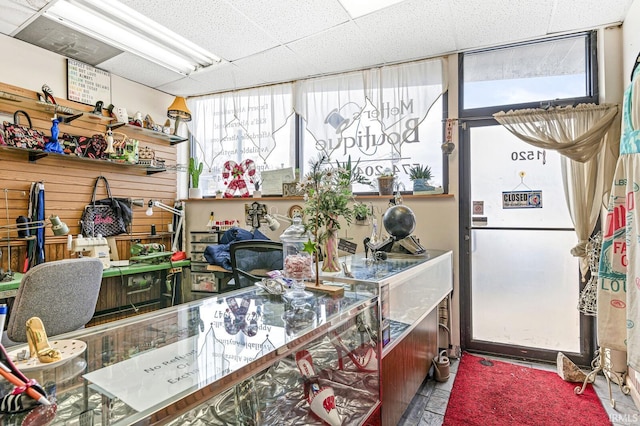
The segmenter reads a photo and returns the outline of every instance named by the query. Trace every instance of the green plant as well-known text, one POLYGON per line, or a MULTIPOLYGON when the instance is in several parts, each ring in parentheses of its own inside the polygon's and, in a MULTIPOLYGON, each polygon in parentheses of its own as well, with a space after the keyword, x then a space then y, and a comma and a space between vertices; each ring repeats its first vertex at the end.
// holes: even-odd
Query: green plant
POLYGON ((351 224, 353 217, 353 210, 350 205, 353 200, 349 182, 341 178, 338 168, 332 167, 328 156, 321 153, 317 159, 311 160, 309 171, 298 185, 304 197, 305 202, 304 215, 307 221, 306 227, 314 235, 314 242, 309 241, 305 248, 311 253, 315 252, 316 264, 316 284, 319 284, 318 258, 317 243, 325 244, 324 251, 323 270, 335 272, 340 270, 337 254, 337 233, 340 228, 340 218, 344 219, 347 224, 351 224))
POLYGON ((310 161, 310 170, 298 185, 303 193, 306 202, 305 207, 305 217, 311 218, 307 226, 316 237, 321 228, 340 229, 338 218, 343 217, 349 225, 354 214, 349 204, 353 197, 346 181, 342 180, 336 168, 331 167, 328 156, 320 154, 318 158, 310 161))
POLYGON ((395 174, 391 169, 387 168, 386 167, 380 175, 378 175, 378 178, 394 178, 395 176, 395 174))
POLYGON ((360 160, 359 158, 355 163, 352 163, 351 156, 349 155, 346 162, 341 162, 336 160, 336 172, 338 176, 338 179, 341 185, 348 186, 354 183, 362 184, 367 185, 371 184, 370 180, 363 175, 359 172, 358 167, 360 160))
POLYGON ((199 162, 196 158, 191 157, 189 161, 189 166, 188 171, 191 178, 191 188, 199 188, 199 178, 203 171, 203 165, 205 164, 199 162))
POLYGON ((416 164, 409 169, 409 179, 413 181, 419 179, 423 179, 427 181, 427 182, 432 179, 432 172, 430 166, 424 165, 416 164))
POLYGON ((354 215, 357 220, 365 220, 370 216, 372 215, 372 210, 370 205, 361 202, 358 202, 354 203, 353 208, 354 215))

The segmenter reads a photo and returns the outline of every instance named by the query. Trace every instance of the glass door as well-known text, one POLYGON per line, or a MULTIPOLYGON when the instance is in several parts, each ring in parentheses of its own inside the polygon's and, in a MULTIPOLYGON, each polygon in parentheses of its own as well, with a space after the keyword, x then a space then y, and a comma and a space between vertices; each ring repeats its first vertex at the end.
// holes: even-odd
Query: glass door
POLYGON ((463 272, 461 282, 463 341, 465 348, 483 352, 541 360, 555 360, 558 350, 571 355, 573 360, 589 362, 589 323, 577 310, 580 288, 578 259, 569 253, 577 241, 564 196, 559 153, 536 148, 521 141, 493 120, 468 121, 462 134, 461 222, 464 226, 461 238, 461 260, 463 272))

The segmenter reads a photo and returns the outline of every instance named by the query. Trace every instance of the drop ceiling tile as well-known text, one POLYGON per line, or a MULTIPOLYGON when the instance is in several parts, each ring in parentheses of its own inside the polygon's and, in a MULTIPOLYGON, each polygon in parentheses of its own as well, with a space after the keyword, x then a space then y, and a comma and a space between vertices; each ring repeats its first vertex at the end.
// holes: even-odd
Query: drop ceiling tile
POLYGON ((231 4, 282 44, 287 43, 322 31, 348 21, 350 17, 341 5, 338 0, 281 0, 277 1, 269 0, 234 0, 231 4))
POLYGON ((165 68, 131 53, 125 52, 95 66, 96 67, 130 80, 135 81, 150 87, 157 87, 176 80, 182 77, 183 75, 165 68))
POLYGON ((245 58, 239 60, 233 63, 239 68, 248 71, 258 72, 261 79, 270 83, 289 81, 317 74, 320 71, 304 61, 296 55, 289 49, 285 47, 276 47, 265 52, 245 58))
POLYGON ((178 2, 168 2, 160 0, 122 0, 125 4, 206 49, 212 53, 226 60, 231 61, 272 48, 279 44, 276 40, 223 0, 182 0, 178 2))
POLYGON ((462 50, 496 45, 520 41, 542 36, 547 33, 553 7, 557 2, 553 0, 538 0, 534 2, 529 0, 485 0, 481 2, 464 0, 451 0, 449 3, 454 22, 453 30, 456 38, 457 49, 462 50))
POLYGON ((289 48, 297 55, 307 62, 311 64, 322 73, 327 73, 359 69, 380 64, 385 60, 374 48, 371 43, 353 22, 348 22, 318 34, 288 44, 289 48))
POLYGON ((160 86, 156 87, 158 89, 174 95, 183 96, 195 96, 262 85, 267 83, 261 79, 258 72, 250 73, 233 65, 235 64, 226 63, 197 72, 188 77, 160 86))
POLYGON ((2 12, 0 16, 0 32, 4 34, 10 35, 19 27, 33 16, 34 12, 38 10, 38 6, 43 7, 39 4, 43 1, 34 2, 34 6, 31 6, 26 0, 0 0, 0 9, 2 12))
POLYGON ((455 39, 450 29, 453 25, 453 20, 448 7, 448 0, 408 0, 392 8, 372 13, 355 20, 356 24, 369 39, 372 44, 384 58, 385 62, 395 62, 410 59, 429 57, 440 55, 444 52, 450 52, 455 51, 455 39), (379 30, 384 27, 384 31, 379 30))
POLYGON ((619 22, 623 21, 627 11, 633 0, 610 0, 605 2, 600 0, 564 0, 557 2, 551 20, 549 27, 549 32, 556 32, 589 28, 600 26, 611 23, 619 22))

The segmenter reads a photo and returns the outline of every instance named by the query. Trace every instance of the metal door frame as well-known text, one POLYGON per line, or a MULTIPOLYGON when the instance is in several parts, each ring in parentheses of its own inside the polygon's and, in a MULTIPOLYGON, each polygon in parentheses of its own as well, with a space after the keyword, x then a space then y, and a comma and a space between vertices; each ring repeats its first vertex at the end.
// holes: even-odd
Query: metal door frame
MULTIPOLYGON (((461 340, 462 348, 478 352, 516 358, 540 361, 555 362, 558 351, 554 350, 512 345, 501 343, 474 340, 472 332, 471 255, 471 232, 473 228, 471 222, 471 184, 470 179, 471 161, 470 138, 471 128, 499 125, 494 119, 483 118, 483 119, 463 121, 460 127, 459 136, 459 158, 460 162, 459 175, 460 188, 459 221, 461 228, 459 240, 460 264, 460 300, 461 340)), ((565 352, 573 361, 581 365, 589 365, 593 357, 595 346, 595 322, 593 317, 580 314, 580 353, 565 352)), ((576 285, 582 290, 584 283, 577 282, 576 285)), ((575 306, 566 307, 570 309, 577 309, 578 298, 575 306)), ((500 229, 521 229, 505 227, 500 229)), ((546 228, 534 228, 542 230, 549 230, 546 228)), ((482 227, 482 229, 499 229, 482 227)), ((554 227, 553 230, 563 230, 554 227)), ((523 227, 522 229, 531 230, 523 227)))

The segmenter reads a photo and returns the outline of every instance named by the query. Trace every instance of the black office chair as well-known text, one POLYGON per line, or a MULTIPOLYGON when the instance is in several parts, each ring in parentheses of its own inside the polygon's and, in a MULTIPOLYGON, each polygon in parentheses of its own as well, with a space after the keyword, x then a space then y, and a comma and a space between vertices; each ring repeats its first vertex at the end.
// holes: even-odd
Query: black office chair
POLYGON ((283 270, 283 246, 281 242, 266 240, 244 240, 234 242, 229 245, 230 257, 235 288, 238 288, 250 286, 267 276, 267 272, 275 270, 283 270))

